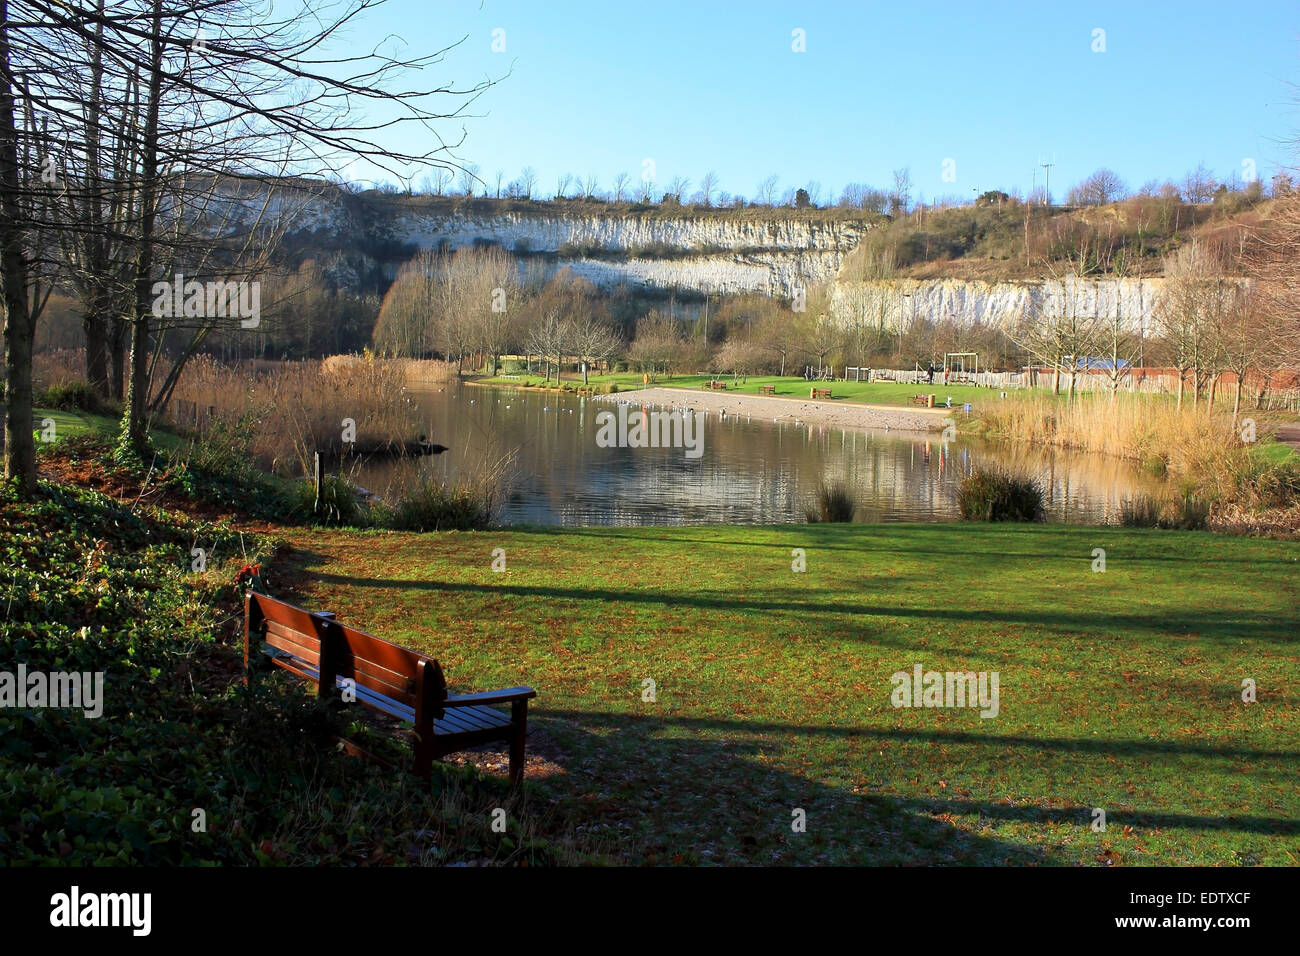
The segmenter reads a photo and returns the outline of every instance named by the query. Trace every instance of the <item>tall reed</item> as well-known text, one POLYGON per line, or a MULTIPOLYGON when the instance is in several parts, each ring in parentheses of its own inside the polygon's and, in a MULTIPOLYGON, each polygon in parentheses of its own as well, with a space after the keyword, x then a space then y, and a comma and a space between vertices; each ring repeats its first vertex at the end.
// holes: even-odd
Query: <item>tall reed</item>
POLYGON ((253 421, 250 450, 264 468, 284 473, 296 466, 305 472, 314 448, 339 448, 346 432, 361 447, 413 441, 419 434, 419 411, 404 391, 404 370, 397 364, 368 357, 352 361, 309 361, 287 362, 255 370, 227 367, 204 355, 189 362, 172 398, 195 403, 201 410, 213 409, 216 418, 224 422, 253 421))

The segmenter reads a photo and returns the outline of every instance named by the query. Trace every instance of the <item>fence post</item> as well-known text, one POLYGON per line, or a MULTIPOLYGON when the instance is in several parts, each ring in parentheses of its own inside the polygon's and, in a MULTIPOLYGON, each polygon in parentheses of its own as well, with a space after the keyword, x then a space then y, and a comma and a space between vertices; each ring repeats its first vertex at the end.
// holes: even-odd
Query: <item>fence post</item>
POLYGON ((314 452, 314 461, 313 465, 315 492, 315 499, 312 512, 316 513, 319 511, 321 495, 321 481, 322 475, 321 454, 318 450, 314 452))

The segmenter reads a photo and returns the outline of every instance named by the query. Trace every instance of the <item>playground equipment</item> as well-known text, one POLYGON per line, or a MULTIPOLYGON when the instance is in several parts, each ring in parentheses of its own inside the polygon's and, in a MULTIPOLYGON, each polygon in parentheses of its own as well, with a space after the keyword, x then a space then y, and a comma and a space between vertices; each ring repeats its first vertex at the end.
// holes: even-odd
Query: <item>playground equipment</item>
POLYGON ((944 371, 949 375, 948 380, 953 383, 964 382, 975 385, 978 374, 978 352, 949 352, 944 354, 944 371))

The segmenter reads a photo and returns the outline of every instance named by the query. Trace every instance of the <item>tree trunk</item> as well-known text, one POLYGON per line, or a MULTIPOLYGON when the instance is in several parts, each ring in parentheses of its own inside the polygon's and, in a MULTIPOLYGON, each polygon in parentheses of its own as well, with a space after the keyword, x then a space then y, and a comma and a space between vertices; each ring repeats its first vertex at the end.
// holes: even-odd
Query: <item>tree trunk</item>
POLYGON ((162 35, 162 0, 154 0, 151 13, 150 64, 147 111, 143 135, 141 167, 141 226, 139 250, 135 274, 135 302, 131 324, 130 367, 124 425, 124 438, 134 451, 143 455, 147 450, 146 410, 150 345, 151 276, 153 267, 153 242, 157 201, 158 175, 157 151, 162 77, 163 42, 162 35))
POLYGON ((124 382, 126 367, 126 348, 128 337, 129 324, 123 317, 114 315, 111 320, 109 347, 111 367, 109 387, 109 396, 120 403, 124 398, 124 382))
POLYGON ((87 381, 102 398, 111 398, 108 364, 108 324, 100 311, 88 309, 83 319, 84 343, 84 355, 87 381))
POLYGON ((18 495, 32 497, 37 489, 33 430, 32 389, 32 350, 34 331, 27 295, 27 266, 19 196, 18 140, 14 117, 14 101, 11 84, 7 0, 0 0, 0 75, 5 79, 0 85, 0 276, 3 286, 5 357, 5 476, 14 481, 18 495))
MULTIPOLYGON (((85 314, 83 320, 86 375, 90 385, 100 397, 110 398, 107 357, 112 298, 109 286, 108 236, 104 224, 103 198, 100 190, 103 182, 99 152, 101 105, 103 97, 103 22, 96 21, 95 40, 91 48, 91 85, 86 104, 86 119, 83 142, 86 158, 86 178, 90 186, 83 209, 87 234, 84 240, 84 251, 90 274, 83 288, 85 314)), ((105 0, 97 0, 96 13, 103 17, 105 0)))

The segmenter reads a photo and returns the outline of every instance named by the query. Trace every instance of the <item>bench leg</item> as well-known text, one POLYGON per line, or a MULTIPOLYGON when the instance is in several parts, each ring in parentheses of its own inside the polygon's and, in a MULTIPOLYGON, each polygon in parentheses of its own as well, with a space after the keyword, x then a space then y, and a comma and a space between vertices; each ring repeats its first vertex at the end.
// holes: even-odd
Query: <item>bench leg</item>
POLYGON ((416 730, 414 744, 414 772, 423 779, 428 780, 431 776, 433 753, 432 729, 430 728, 426 731, 416 730))
POLYGON ((522 783, 525 760, 525 743, 527 716, 527 700, 519 700, 512 703, 512 720, 515 726, 515 732, 510 742, 509 753, 509 769, 510 785, 512 789, 518 789, 522 783))

